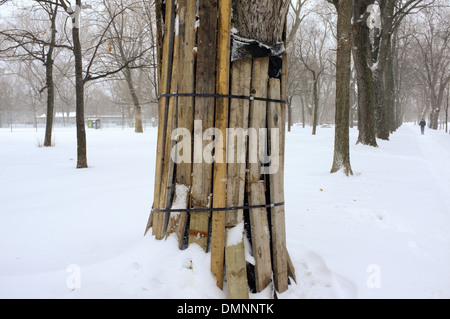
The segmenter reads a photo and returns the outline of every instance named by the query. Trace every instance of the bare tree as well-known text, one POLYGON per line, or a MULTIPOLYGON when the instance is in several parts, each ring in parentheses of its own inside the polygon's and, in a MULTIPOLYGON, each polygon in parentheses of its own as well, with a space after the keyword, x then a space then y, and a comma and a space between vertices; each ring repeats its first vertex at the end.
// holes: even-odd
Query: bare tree
POLYGON ((27 22, 32 11, 37 10, 38 14, 43 11, 46 16, 44 20, 51 25, 34 25, 27 23, 25 27, 20 29, 16 27, 10 28, 0 31, 0 35, 3 43, 8 43, 4 48, 0 50, 0 54, 9 54, 9 59, 26 61, 36 60, 41 62, 45 67, 46 76, 45 77, 45 85, 38 91, 41 93, 47 91, 47 107, 46 126, 44 146, 48 147, 52 145, 52 135, 55 99, 54 70, 54 56, 56 48, 71 48, 56 38, 57 30, 58 4, 46 1, 35 0, 34 5, 26 11, 27 22))
POLYGON ((416 24, 413 33, 417 50, 416 70, 422 81, 427 87, 431 110, 430 111, 430 116, 429 127, 437 130, 440 111, 443 102, 445 90, 450 80, 450 57, 449 52, 450 34, 449 13, 448 8, 440 8, 440 10, 434 10, 430 8, 422 10, 421 19, 421 23, 416 24))
POLYGON ((352 0, 327 0, 331 3, 333 3, 336 8, 338 16, 337 29, 337 43, 336 66, 336 102, 335 125, 335 139, 333 163, 331 170, 331 174, 342 170, 347 176, 353 174, 350 163, 349 136, 350 79, 351 47, 351 36, 352 0))
POLYGON ((126 4, 123 0, 109 1, 102 0, 108 18, 110 19, 114 17, 116 11, 121 10, 124 12, 117 18, 112 20, 111 26, 108 37, 109 50, 113 58, 112 60, 119 66, 126 65, 121 72, 126 83, 134 106, 135 120, 135 133, 143 133, 142 114, 142 108, 139 99, 139 91, 142 87, 142 82, 144 70, 149 73, 149 68, 145 68, 151 64, 145 60, 144 55, 151 52, 154 47, 153 38, 151 32, 148 27, 143 21, 145 17, 142 13, 146 12, 140 1, 133 3, 127 2, 126 4), (132 71, 138 69, 139 81, 132 78, 136 75, 132 71), (141 56, 138 60, 131 64, 126 61, 136 60, 136 56, 141 56))
POLYGON ((372 60, 370 41, 370 32, 368 20, 370 16, 370 12, 366 9, 373 4, 375 0, 364 0, 362 1, 354 1, 353 6, 353 31, 352 35, 353 49, 353 58, 356 72, 358 99, 358 127, 359 133, 357 143, 361 143, 365 145, 377 146, 375 135, 375 121, 374 98, 374 85, 372 71, 370 67, 372 60))
POLYGON ((312 134, 315 135, 318 122, 319 112, 319 82, 323 73, 327 69, 326 61, 328 48, 326 47, 326 43, 328 31, 328 26, 326 23, 321 29, 314 24, 307 27, 308 32, 302 32, 303 34, 298 42, 299 59, 303 64, 306 70, 310 72, 312 78, 313 98, 313 109, 312 134))
POLYGON ((77 168, 88 168, 87 153, 84 108, 85 104, 84 99, 84 87, 87 82, 96 80, 108 77, 122 71, 129 66, 141 56, 139 55, 127 60, 122 64, 115 67, 105 68, 101 61, 103 56, 109 55, 107 35, 114 20, 125 12, 126 7, 115 11, 113 15, 109 17, 105 20, 100 18, 101 12, 95 16, 95 20, 91 20, 90 26, 96 29, 92 34, 91 45, 84 53, 83 50, 80 33, 81 27, 80 19, 82 9, 93 8, 89 5, 82 6, 82 0, 76 0, 75 6, 71 6, 66 0, 59 0, 59 3, 70 17, 72 23, 71 27, 72 31, 73 53, 75 61, 76 120, 77 132, 77 168), (83 59, 87 60, 84 67, 83 59), (97 21, 98 23, 92 22, 97 21))

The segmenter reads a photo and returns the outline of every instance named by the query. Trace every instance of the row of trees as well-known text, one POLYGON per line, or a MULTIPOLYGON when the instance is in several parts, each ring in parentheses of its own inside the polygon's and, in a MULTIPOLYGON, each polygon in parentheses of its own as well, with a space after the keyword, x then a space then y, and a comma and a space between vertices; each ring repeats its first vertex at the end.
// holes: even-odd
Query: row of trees
MULTIPOLYGON (((354 1, 352 9, 352 49, 350 104, 350 121, 357 120, 361 123, 359 142, 375 146, 376 142, 375 137, 386 139, 401 123, 403 119, 409 121, 430 115, 431 127, 436 128, 439 117, 437 110, 445 109, 445 89, 448 83, 448 29, 449 7, 444 1, 392 1, 388 2, 369 0, 371 1, 354 1), (379 120, 375 123, 374 112, 379 120), (374 94, 378 96, 376 103, 374 94)), ((289 95, 293 105, 299 106, 295 117, 303 122, 318 123, 314 118, 315 113, 321 123, 332 122, 334 110, 335 62, 336 34, 336 17, 333 6, 324 2, 300 1, 292 5, 290 19, 293 31, 288 38, 290 63, 290 78, 289 95), (314 106, 318 105, 317 113, 314 106)))
MULTIPOLYGON (((59 111, 72 111, 75 104, 78 117, 79 167, 88 167, 85 154, 84 107, 94 100, 91 94, 82 93, 86 89, 116 104, 122 112, 135 117, 136 132, 142 132, 142 108, 157 100, 157 70, 155 2, 142 0, 107 0, 78 1, 70 6, 68 1, 31 0, 26 2, 11 1, 1 7, 13 6, 13 15, 1 20, 0 35, 0 50, 2 73, 2 97, 0 105, 4 119, 9 110, 25 104, 34 114, 45 101, 47 117, 44 146, 51 146, 52 119, 57 107, 59 111), (24 100, 21 104, 7 101, 24 100)), ((353 0, 347 8, 352 28, 348 40, 352 60, 350 68, 349 97, 349 123, 358 122, 359 143, 376 146, 376 138, 387 139, 403 121, 429 117, 430 128, 438 128, 439 118, 447 115, 449 71, 448 41, 449 35, 449 6, 444 0, 353 0)), ((341 75, 336 76, 336 48, 339 48, 337 32, 339 1, 299 0, 291 3, 288 19, 287 47, 289 60, 288 103, 289 128, 295 119, 304 123, 309 122, 315 135, 318 123, 335 123, 335 94, 341 75)), ((156 118, 157 110, 151 110, 156 118)))
POLYGON ((15 76, 29 82, 26 87, 34 88, 34 96, 41 100, 44 93, 46 104, 46 130, 44 146, 52 146, 52 133, 56 94, 63 101, 75 104, 78 148, 78 168, 87 168, 85 122, 85 100, 93 97, 85 94, 85 89, 92 83, 102 83, 105 92, 112 100, 115 95, 119 97, 118 103, 126 105, 131 103, 136 122, 135 129, 138 133, 143 132, 142 119, 142 105, 157 100, 156 87, 157 75, 155 69, 155 42, 153 28, 153 5, 150 1, 94 0, 88 4, 79 0, 72 5, 67 1, 34 0, 24 3, 9 3, 15 5, 12 16, 2 21, 0 36, 0 53, 3 61, 4 73, 15 76), (64 89, 67 82, 72 85, 70 93, 64 95, 64 89), (18 65, 21 72, 16 72, 18 65), (124 85, 127 91, 124 95, 124 85), (107 79, 109 85, 104 84, 107 79))
POLYGON ((309 115, 313 135, 319 123, 331 122, 330 118, 333 114, 336 126, 335 155, 332 172, 343 169, 347 175, 351 173, 348 149, 348 126, 357 121, 359 130, 358 143, 377 147, 377 138, 386 140, 403 122, 428 117, 430 128, 437 129, 440 116, 446 123, 448 116, 448 87, 450 77, 449 68, 449 6, 445 1, 433 0, 426 1, 412 0, 373 0, 351 1, 330 0, 321 2, 313 1, 299 1, 291 4, 291 27, 293 31, 288 38, 290 82, 289 87, 289 126, 292 125, 293 101, 298 100, 301 121, 305 124, 305 118, 309 115))

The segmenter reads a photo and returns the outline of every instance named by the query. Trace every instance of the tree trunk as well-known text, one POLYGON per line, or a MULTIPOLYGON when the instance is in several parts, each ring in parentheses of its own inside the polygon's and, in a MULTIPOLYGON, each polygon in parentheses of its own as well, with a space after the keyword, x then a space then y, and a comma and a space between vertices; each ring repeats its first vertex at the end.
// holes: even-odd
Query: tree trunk
POLYGON ((369 43, 369 29, 367 25, 367 19, 366 10, 368 5, 373 3, 375 0, 367 0, 363 1, 355 1, 353 17, 354 23, 352 40, 353 42, 353 56, 356 73, 357 82, 358 114, 358 127, 359 133, 357 143, 377 147, 375 132, 374 90, 374 85, 372 72, 368 64, 371 59, 369 43))
POLYGON ((385 83, 387 103, 386 102, 387 108, 387 128, 391 134, 396 130, 395 123, 396 114, 395 113, 395 84, 394 80, 393 49, 392 42, 390 39, 390 43, 388 50, 387 60, 387 64, 385 70, 385 83))
POLYGON ((235 0, 233 3, 233 19, 240 36, 244 38, 253 39, 268 43, 274 43, 282 41, 283 30, 285 25, 285 19, 279 17, 284 17, 289 7, 290 1, 284 0, 261 0, 257 1, 251 0, 235 0))
POLYGON ((124 69, 125 79, 127 83, 130 95, 131 95, 134 107, 135 117, 135 132, 138 133, 143 133, 143 129, 142 112, 138 96, 135 90, 132 78, 131 70, 127 67, 124 69))
POLYGON ((318 86, 318 80, 315 72, 311 72, 313 73, 313 95, 314 105, 312 125, 312 135, 316 135, 316 131, 318 123, 318 111, 319 105, 318 86))
MULTIPOLYGON (((80 30, 77 26, 76 16, 72 19, 73 25, 72 29, 73 45, 73 49, 75 60, 75 77, 76 81, 75 85, 76 91, 76 117, 77 139, 77 169, 88 168, 87 159, 87 153, 86 138, 84 110, 84 86, 83 73, 82 54, 80 38, 80 30)), ((81 9, 81 0, 77 0, 76 5, 81 9)))
POLYGON ((178 222, 173 218, 179 211, 190 217, 182 233, 189 237, 189 244, 198 244, 211 252, 211 271, 219 288, 224 288, 224 268, 229 298, 249 298, 247 268, 253 269, 259 292, 264 290, 271 280, 279 293, 288 288, 288 275, 294 278, 292 264, 286 250, 284 203, 284 156, 286 81, 286 57, 276 57, 282 68, 276 78, 269 78, 271 57, 249 57, 230 61, 231 5, 235 4, 234 19, 239 36, 275 44, 284 40, 283 34, 289 1, 283 0, 254 2, 247 0, 201 0, 197 3, 188 1, 182 3, 168 0, 165 9, 166 14, 160 82, 160 105, 157 160, 155 179, 155 201, 146 231, 151 227, 156 238, 161 240, 178 222), (244 246, 245 233, 252 237, 255 265, 248 265, 244 246), (170 139, 175 127, 187 133, 177 145, 171 146, 173 139, 178 139, 180 131, 170 139), (232 136, 234 130, 241 130, 244 135, 240 143, 233 146, 236 136, 232 136), (197 16, 200 20, 196 42, 192 33, 197 16), (180 203, 177 189, 184 191, 189 198, 180 203), (243 215, 247 203, 256 206, 249 209, 247 217, 243 215), (190 134, 194 133, 194 140, 185 140, 190 134), (186 153, 188 148, 194 148, 194 154, 186 153), (184 159, 175 162, 173 154, 184 159), (169 222, 165 223, 165 214, 170 214, 169 222))
POLYGON ((351 70, 350 66, 351 60, 351 36, 352 0, 339 0, 335 5, 338 13, 337 32, 337 37, 338 41, 337 46, 336 69, 336 101, 335 124, 335 136, 334 155, 331 173, 337 172, 342 169, 347 176, 353 174, 350 163, 349 138, 349 109, 350 87, 351 70))
POLYGON ((46 77, 47 99, 47 107, 46 122, 46 126, 44 142, 45 147, 52 147, 52 135, 54 116, 54 108, 55 96, 54 92, 53 71, 53 60, 49 52, 47 56, 46 67, 46 77))
POLYGON ((290 96, 288 99, 287 104, 288 114, 287 112, 288 120, 288 132, 290 132, 293 124, 292 112, 293 107, 292 104, 293 96, 290 96))
POLYGON ((385 71, 391 48, 391 35, 394 10, 396 0, 385 0, 380 1, 380 5, 382 24, 376 43, 378 47, 374 53, 376 64, 374 67, 375 101, 376 123, 376 127, 377 137, 384 140, 389 140, 389 121, 388 116, 391 105, 390 105, 388 97, 388 89, 385 80, 385 71))
POLYGON ((305 103, 306 103, 304 98, 303 95, 299 98, 301 98, 301 106, 302 122, 302 128, 305 128, 306 123, 305 110, 305 103))
POLYGON ((53 53, 55 45, 56 39, 56 21, 58 6, 55 7, 51 21, 51 40, 47 54, 45 66, 46 66, 46 77, 47 99, 47 109, 46 126, 44 142, 45 147, 52 147, 52 135, 54 116, 54 111, 55 97, 53 75, 53 53))

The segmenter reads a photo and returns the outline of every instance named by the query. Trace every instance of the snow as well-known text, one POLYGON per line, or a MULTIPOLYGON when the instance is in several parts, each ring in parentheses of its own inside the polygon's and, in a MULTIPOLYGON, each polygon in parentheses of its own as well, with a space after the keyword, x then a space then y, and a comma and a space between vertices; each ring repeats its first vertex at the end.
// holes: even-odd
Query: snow
MULTIPOLYGON (((210 271, 210 255, 194 244, 181 252, 174 237, 159 242, 151 235, 143 236, 153 199, 156 140, 156 128, 148 128, 144 134, 135 134, 132 129, 87 129, 89 169, 76 170, 76 130, 59 128, 55 132, 56 146, 51 148, 37 147, 45 132, 31 129, 0 130, 0 298, 152 298, 213 299, 226 297, 226 288, 219 290, 210 271)), ((287 134, 285 184, 287 247, 296 270, 297 284, 292 281, 288 291, 277 296, 282 299, 317 298, 450 298, 450 231, 450 136, 440 131, 428 131, 422 136, 417 125, 405 124, 386 141, 378 140, 378 149, 356 144, 357 128, 351 129, 351 158, 354 175, 347 178, 343 173, 331 174, 334 128, 318 128, 317 135, 311 135, 309 130, 296 126, 287 134)), ((269 287, 259 294, 251 294, 251 298, 270 298, 273 290, 269 287)), ((246 255, 252 252, 245 240, 246 255)))
POLYGON ((186 208, 187 198, 189 190, 189 188, 185 185, 180 185, 178 184, 174 187, 176 188, 175 192, 176 196, 174 203, 172 205, 172 209, 176 210, 177 209, 184 209, 186 208))
POLYGON ((377 28, 381 28, 381 10, 377 0, 375 3, 368 6, 366 10, 368 12, 370 12, 370 16, 367 20, 367 25, 369 29, 377 28))
POLYGON ((228 229, 227 228, 226 241, 226 245, 227 247, 236 245, 242 242, 243 241, 244 227, 244 223, 242 220, 242 222, 235 226, 228 229))

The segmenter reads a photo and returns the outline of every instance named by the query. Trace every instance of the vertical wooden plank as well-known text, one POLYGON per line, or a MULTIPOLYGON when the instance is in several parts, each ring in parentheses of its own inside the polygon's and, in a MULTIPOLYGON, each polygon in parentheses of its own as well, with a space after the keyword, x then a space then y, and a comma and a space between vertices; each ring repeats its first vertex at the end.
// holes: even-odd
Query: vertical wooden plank
MULTIPOLYGON (((179 47, 178 82, 178 92, 183 93, 194 93, 194 84, 195 68, 194 61, 195 57, 194 53, 195 37, 196 7, 196 2, 189 0, 178 0, 179 14, 179 47)), ((192 97, 178 96, 177 118, 177 127, 187 129, 193 137, 193 122, 194 98, 192 97)), ((192 159, 187 163, 183 162, 177 164, 176 177, 176 183, 191 186, 192 159)))
MULTIPOLYGON (((226 207, 230 207, 243 206, 244 202, 245 184, 246 154, 247 152, 246 137, 248 126, 249 100, 239 99, 231 99, 230 103, 229 120, 228 128, 230 133, 227 137, 227 175, 226 198, 226 207)), ((225 262, 228 298, 231 299, 249 299, 249 294, 244 243, 244 225, 243 210, 227 211, 225 221, 227 229, 227 234, 225 252, 225 262)), ((250 59, 234 61, 231 67, 231 95, 250 95, 251 74, 252 60, 250 59)))
MULTIPOLYGON (((265 143, 259 143, 259 131, 267 128, 266 122, 267 102, 263 101, 255 100, 251 102, 249 121, 249 130, 251 129, 256 136, 249 136, 248 146, 249 152, 249 156, 247 184, 247 190, 250 205, 266 205, 265 185, 264 178, 261 174, 261 161, 260 154, 266 152, 265 143)), ((268 286, 271 281, 272 273, 270 246, 270 233, 267 213, 267 209, 263 208, 250 209, 249 214, 251 226, 252 247, 255 260, 255 278, 257 291, 260 292, 268 286)), ((253 96, 267 98, 269 58, 257 58, 253 60, 251 92, 253 96)))
POLYGON ((244 242, 243 240, 244 232, 244 223, 243 219, 240 223, 233 227, 227 228, 226 237, 225 259, 226 263, 227 290, 229 299, 249 299, 249 291, 247 277, 244 242))
MULTIPOLYGON (((171 151, 176 142, 172 140, 172 132, 176 126, 176 117, 177 97, 169 97, 169 103, 166 111, 167 117, 166 131, 164 143, 164 151, 165 157, 164 157, 161 181, 161 188, 159 196, 159 208, 163 209, 171 207, 171 200, 172 190, 174 186, 173 180, 174 168, 174 161, 171 157, 171 151)), ((163 239, 165 235, 169 219, 170 213, 153 212, 153 234, 156 239, 163 239)), ((174 49, 173 64, 177 66, 178 60, 179 47, 178 44, 178 36, 175 36, 174 43, 174 49)), ((170 93, 177 93, 177 72, 173 70, 172 75, 170 93)))
MULTIPOLYGON (((164 34, 162 51, 163 51, 161 66, 161 72, 159 80, 159 94, 168 93, 170 89, 172 66, 174 38, 175 16, 173 1, 171 0, 167 0, 166 4, 164 34)), ((153 208, 160 209, 159 202, 161 187, 162 175, 164 163, 166 157, 164 144, 167 126, 167 116, 166 114, 168 102, 168 98, 164 97, 161 97, 158 102, 158 127, 157 148, 155 174, 154 199, 153 208)), ((151 213, 146 227, 145 234, 147 233, 149 229, 155 225, 155 220, 157 220, 157 224, 163 217, 162 213, 151 213)))
MULTIPOLYGON (((256 208, 250 210, 251 233, 253 256, 255 260, 255 283, 257 292, 261 292, 263 290, 270 284, 272 277, 271 252, 270 249, 270 233, 267 213, 267 209, 263 208, 256 208)), ((249 203, 251 205, 263 205, 266 203, 265 192, 265 187, 263 182, 255 183, 250 184, 249 203)))
MULTIPOLYGON (((172 212, 168 223, 166 235, 166 239, 172 234, 176 234, 179 244, 179 248, 181 249, 183 241, 184 232, 186 225, 186 212, 172 212)), ((183 184, 176 184, 174 198, 173 203, 171 209, 186 209, 188 205, 190 188, 183 184)))
MULTIPOLYGON (((230 103, 229 120, 228 128, 230 133, 227 139, 227 176, 226 201, 227 207, 232 207, 243 206, 244 202, 245 184, 246 177, 247 141, 249 108, 250 102, 245 99, 231 99, 230 103)), ((250 96, 252 59, 234 61, 231 68, 231 95, 237 95, 250 96)), ((243 218, 243 210, 237 210, 226 212, 226 227, 236 226, 243 218)))
MULTIPOLYGON (((272 203, 277 203, 284 202, 284 149, 282 146, 284 144, 285 117, 282 113, 281 103, 269 102, 268 118, 269 140, 269 146, 272 146, 275 141, 279 144, 278 150, 272 148, 270 155, 272 160, 271 164, 278 162, 278 169, 275 168, 268 177, 270 181, 270 199, 272 203), (274 135, 272 129, 278 129, 278 136, 274 135)), ((287 268, 288 264, 286 245, 285 218, 285 213, 284 206, 271 207, 271 222, 272 258, 274 277, 274 282, 276 290, 281 293, 288 289, 288 272, 287 268)), ((271 99, 280 99, 281 93, 280 80, 276 79, 269 79, 269 86, 268 97, 271 99)))
MULTIPOLYGON (((281 100, 287 101, 288 97, 287 96, 287 90, 288 80, 287 76, 288 70, 287 71, 288 61, 288 57, 287 53, 284 53, 282 59, 282 65, 281 88, 281 100)), ((282 170, 283 177, 284 175, 284 162, 286 131, 285 125, 283 127, 281 133, 280 139, 280 143, 281 143, 280 147, 283 151, 283 157, 280 159, 283 163, 280 167, 282 170)), ((288 274, 296 283, 297 281, 296 279, 295 268, 288 251, 286 246, 286 251, 288 263, 287 268, 288 266, 288 274)), ((281 104, 281 115, 285 117, 280 123, 287 123, 288 127, 290 127, 289 119, 286 120, 287 114, 287 104, 281 104)), ((284 41, 286 36, 286 28, 284 34, 284 41)))
POLYGON ((287 251, 288 269, 288 275, 293 279, 296 284, 297 282, 295 271, 295 268, 290 256, 288 252, 287 251))
MULTIPOLYGON (((210 208, 212 204, 211 202, 213 165, 203 160, 203 150, 210 141, 203 141, 203 135, 206 129, 214 127, 214 112, 215 98, 195 97, 194 118, 197 124, 194 128, 194 146, 193 148, 194 154, 191 199, 191 207, 196 208, 210 208)), ((217 12, 217 0, 199 0, 199 26, 197 32, 197 52, 196 75, 196 93, 203 94, 215 94, 216 48, 217 12)), ((193 213, 190 214, 190 227, 189 244, 196 243, 206 251, 208 244, 208 237, 203 235, 208 233, 210 213, 193 213)))
MULTIPOLYGON (((178 30, 179 38, 178 42, 179 48, 179 54, 178 65, 174 66, 177 70, 177 84, 179 93, 194 93, 195 61, 195 52, 194 54, 195 38, 196 2, 187 0, 182 0, 178 2, 179 19, 178 30)), ((193 136, 193 123, 194 97, 178 97, 177 114, 177 128, 187 129, 191 137, 193 136)), ((182 247, 188 214, 185 212, 170 214, 168 229, 166 237, 174 231, 177 235, 180 249, 182 247)), ((185 185, 190 190, 192 178, 192 155, 190 161, 186 162, 177 163, 175 183, 178 185, 185 185)), ((177 208, 188 208, 189 202, 189 196, 185 202, 186 206, 177 208)), ((175 198, 178 197, 177 190, 182 188, 175 188, 175 198)), ((188 142, 192 144, 192 140, 188 142)))
MULTIPOLYGON (((231 0, 219 0, 219 17, 217 55, 217 69, 216 92, 219 94, 229 94, 230 70, 230 47, 231 25, 231 0)), ((223 290, 224 245, 225 237, 225 211, 214 211, 212 218, 211 251, 211 270, 216 279, 217 286, 223 290)), ((215 158, 213 177, 213 208, 224 208, 226 204, 225 196, 226 192, 226 162, 225 158, 215 158)), ((228 124, 228 98, 217 98, 216 103, 215 127, 222 132, 224 139, 223 145, 216 145, 216 152, 220 147, 224 155, 226 154, 226 131, 228 124)))

